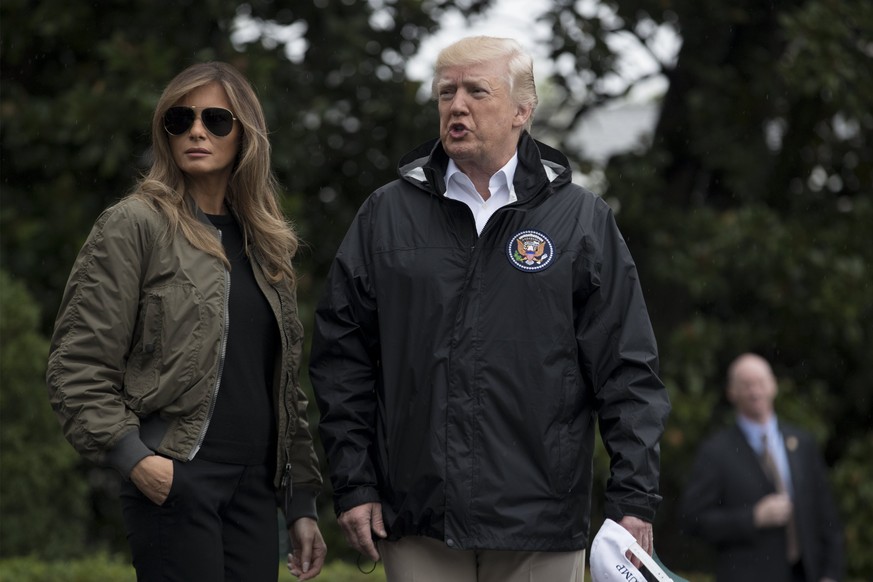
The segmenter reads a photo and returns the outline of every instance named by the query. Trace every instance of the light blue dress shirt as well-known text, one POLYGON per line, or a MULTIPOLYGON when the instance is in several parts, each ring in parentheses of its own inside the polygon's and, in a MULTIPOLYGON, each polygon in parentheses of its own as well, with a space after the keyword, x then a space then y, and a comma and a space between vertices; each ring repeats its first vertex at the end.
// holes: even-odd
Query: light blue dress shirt
POLYGON ((738 414, 737 419, 738 425, 751 447, 759 457, 763 454, 763 438, 766 433, 769 452, 775 463, 788 494, 793 498, 793 487, 786 448, 782 435, 778 428, 778 423, 775 415, 771 416, 769 420, 762 425, 738 414))

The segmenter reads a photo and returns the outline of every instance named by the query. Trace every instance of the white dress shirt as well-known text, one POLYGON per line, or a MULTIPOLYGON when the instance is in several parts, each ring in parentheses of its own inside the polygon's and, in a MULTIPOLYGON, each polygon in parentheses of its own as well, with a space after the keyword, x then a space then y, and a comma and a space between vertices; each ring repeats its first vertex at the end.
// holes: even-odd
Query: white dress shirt
POLYGON ((517 200, 513 184, 514 174, 518 164, 517 152, 507 163, 490 178, 489 183, 490 197, 485 201, 477 191, 472 182, 458 167, 453 160, 449 160, 445 177, 446 187, 445 197, 463 202, 468 205, 473 214, 478 234, 481 234, 489 218, 501 207, 517 200))

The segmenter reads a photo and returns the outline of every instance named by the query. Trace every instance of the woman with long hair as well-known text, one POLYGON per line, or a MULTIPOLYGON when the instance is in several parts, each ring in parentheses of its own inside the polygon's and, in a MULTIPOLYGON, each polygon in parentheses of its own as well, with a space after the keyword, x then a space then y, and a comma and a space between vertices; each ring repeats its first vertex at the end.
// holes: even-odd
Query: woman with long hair
POLYGON ((252 87, 239 71, 226 63, 212 62, 187 67, 168 84, 157 104, 152 123, 152 165, 130 194, 101 214, 73 266, 56 320, 47 374, 51 402, 72 445, 88 459, 117 468, 125 478, 120 498, 125 526, 139 580, 277 580, 277 505, 283 508, 292 547, 288 568, 303 581, 317 576, 327 551, 317 524, 315 498, 322 484, 307 420, 307 400, 298 383, 303 334, 297 308, 293 260, 299 241, 282 213, 270 161, 270 145, 262 107, 252 87))

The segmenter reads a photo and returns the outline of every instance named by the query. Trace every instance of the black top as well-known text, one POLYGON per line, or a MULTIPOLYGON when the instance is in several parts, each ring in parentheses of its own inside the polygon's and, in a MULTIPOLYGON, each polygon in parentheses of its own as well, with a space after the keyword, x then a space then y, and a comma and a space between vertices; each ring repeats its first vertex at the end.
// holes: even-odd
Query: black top
POLYGON ((198 457, 212 461, 249 465, 275 463, 276 418, 272 391, 275 361, 279 343, 278 326, 270 306, 257 284, 249 258, 245 255, 241 229, 232 215, 206 215, 221 232, 221 239, 231 267, 228 310, 229 320, 227 343, 221 379, 212 417, 198 457))

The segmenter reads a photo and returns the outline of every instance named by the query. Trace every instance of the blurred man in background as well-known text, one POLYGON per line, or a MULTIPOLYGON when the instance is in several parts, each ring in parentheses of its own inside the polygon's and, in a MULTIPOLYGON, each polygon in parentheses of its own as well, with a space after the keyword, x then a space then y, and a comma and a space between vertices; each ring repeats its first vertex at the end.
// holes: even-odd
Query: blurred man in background
POLYGON ((843 549, 842 532, 827 478, 825 466, 813 436, 778 419, 773 409, 778 383, 768 362, 756 354, 742 354, 729 366, 727 382, 727 398, 737 411, 736 422, 708 439, 700 448, 683 497, 682 510, 685 529, 715 546, 718 556, 716 573, 718 582, 832 582, 840 580, 843 570, 843 549))

